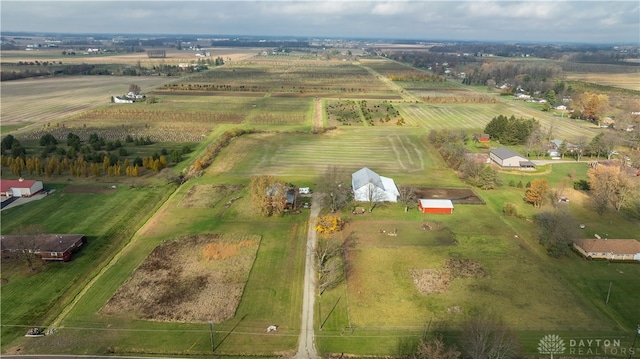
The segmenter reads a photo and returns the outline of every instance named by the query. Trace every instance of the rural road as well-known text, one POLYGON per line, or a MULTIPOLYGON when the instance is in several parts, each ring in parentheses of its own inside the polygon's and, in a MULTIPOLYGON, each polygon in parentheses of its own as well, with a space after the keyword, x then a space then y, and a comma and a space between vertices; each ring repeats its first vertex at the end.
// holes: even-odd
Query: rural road
POLYGON ((315 347, 314 334, 315 277, 315 270, 314 265, 315 257, 314 250, 316 246, 316 237, 315 222, 320 210, 320 205, 312 205, 310 213, 306 248, 304 284, 303 303, 301 323, 301 329, 299 339, 298 351, 294 358, 297 359, 314 359, 319 358, 315 347))

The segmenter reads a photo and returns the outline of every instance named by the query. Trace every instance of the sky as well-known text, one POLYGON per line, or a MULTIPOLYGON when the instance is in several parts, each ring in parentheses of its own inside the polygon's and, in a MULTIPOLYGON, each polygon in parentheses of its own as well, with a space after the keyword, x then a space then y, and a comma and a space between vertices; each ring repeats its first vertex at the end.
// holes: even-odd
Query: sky
POLYGON ((355 38, 529 42, 557 43, 562 42, 640 44, 640 0, 585 1, 517 1, 513 0, 493 1, 487 0, 465 1, 356 0, 292 1, 283 0, 255 1, 244 0, 232 1, 91 1, 13 1, 1 0, 0 5, 0 32, 13 31, 83 33, 180 34, 290 36, 316 38, 355 38))

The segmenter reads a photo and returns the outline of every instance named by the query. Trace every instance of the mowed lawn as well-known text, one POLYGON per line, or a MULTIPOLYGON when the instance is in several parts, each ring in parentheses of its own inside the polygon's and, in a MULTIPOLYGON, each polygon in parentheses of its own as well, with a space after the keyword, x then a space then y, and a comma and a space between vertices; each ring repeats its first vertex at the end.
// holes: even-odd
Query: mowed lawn
MULTIPOLYGON (((471 317, 483 315, 499 318, 516 331, 526 353, 536 354, 537 342, 547 333, 559 333, 587 338, 609 337, 620 339, 625 346, 630 347, 629 328, 635 328, 640 309, 637 305, 638 291, 640 287, 640 268, 636 265, 585 260, 574 253, 558 259, 549 257, 538 243, 535 226, 523 220, 504 216, 501 212, 504 201, 517 202, 525 190, 506 187, 499 190, 477 192, 487 201, 487 205, 455 205, 454 215, 424 215, 414 209, 407 214, 399 205, 384 205, 363 216, 350 216, 345 232, 357 238, 357 243, 347 254, 351 271, 342 285, 325 293, 319 298, 318 320, 323 329, 317 333, 318 346, 328 352, 346 352, 364 355, 405 355, 403 344, 410 346, 424 331, 443 332, 449 339, 458 338, 461 323, 471 317), (412 269, 442 269, 447 259, 468 259, 481 265, 487 275, 471 278, 454 278, 447 291, 425 295, 419 292, 410 274, 412 269), (425 231, 419 227, 426 222, 441 230, 425 231), (609 304, 605 303, 609 284, 613 288, 609 304), (397 230, 397 237, 382 232, 397 230)), ((635 238, 639 224, 610 212, 601 218, 585 215, 585 203, 573 189, 564 191, 571 199, 569 210, 578 218, 587 222, 586 237, 608 229, 615 238, 635 238)), ((553 185, 574 168, 574 164, 556 165, 550 177, 555 179, 553 185)), ((531 219, 538 211, 525 207, 521 212, 531 219)))
POLYGON ((199 355, 211 353, 209 323, 175 323, 150 321, 115 315, 107 316, 100 314, 100 310, 113 294, 157 245, 164 241, 191 234, 215 233, 260 236, 260 245, 239 305, 233 318, 213 325, 215 352, 219 354, 263 354, 293 352, 299 334, 302 297, 304 254, 306 243, 308 213, 280 218, 266 218, 256 215, 246 190, 235 186, 216 201, 186 208, 180 205, 193 186, 210 186, 210 179, 198 178, 180 187, 138 233, 117 259, 90 288, 64 319, 55 335, 36 342, 29 342, 22 352, 129 354, 199 355), (266 329, 270 325, 278 325, 278 333, 266 335, 266 329), (224 206, 230 199, 240 197, 230 206, 224 206))
POLYGON ((446 167, 439 156, 429 149, 426 135, 409 128, 397 128, 389 129, 371 127, 367 128, 341 128, 319 135, 305 134, 269 133, 245 135, 235 140, 222 152, 222 156, 206 172, 215 182, 219 176, 226 178, 246 179, 256 175, 272 175, 297 184, 313 185, 319 176, 330 166, 335 166, 345 169, 347 174, 345 181, 350 182, 350 174, 363 167, 368 167, 384 176, 393 177, 399 185, 405 185, 425 182, 430 183, 458 183, 454 173, 446 167))
POLYGON ((543 129, 547 129, 552 125, 554 129, 554 135, 558 138, 577 138, 582 135, 590 138, 596 134, 592 130, 577 122, 567 119, 559 119, 516 103, 506 102, 499 102, 494 104, 427 104, 423 103, 413 104, 402 103, 397 106, 402 114, 410 123, 414 123, 428 130, 450 129, 472 131, 482 131, 493 118, 499 115, 512 116, 526 118, 534 118, 539 121, 543 129))
POLYGON ((69 263, 51 262, 43 266, 37 261, 38 271, 30 273, 24 260, 2 260, 2 278, 7 281, 2 287, 1 299, 2 305, 2 347, 4 351, 17 338, 22 336, 31 325, 46 327, 79 290, 95 273, 97 266, 120 249, 149 213, 153 213, 154 207, 164 199, 169 188, 154 188, 135 189, 121 188, 112 193, 65 193, 62 186, 55 186, 56 190, 43 199, 13 208, 2 210, 2 234, 8 234, 18 230, 20 226, 40 225, 43 231, 50 233, 77 233, 86 235, 87 241, 69 263))

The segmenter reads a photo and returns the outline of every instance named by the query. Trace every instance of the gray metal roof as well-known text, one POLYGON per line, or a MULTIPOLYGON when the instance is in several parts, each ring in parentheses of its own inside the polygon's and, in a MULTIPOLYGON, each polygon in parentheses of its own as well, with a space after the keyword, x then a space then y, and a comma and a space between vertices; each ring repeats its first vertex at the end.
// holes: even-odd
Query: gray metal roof
POLYGON ((357 171, 352 174, 352 183, 353 189, 357 189, 362 187, 369 183, 370 183, 379 188, 384 189, 382 181, 379 175, 368 168, 365 167, 357 171))
POLYGON ((504 160, 513 157, 517 156, 523 158, 527 158, 522 155, 510 149, 504 147, 502 148, 492 149, 491 152, 499 158, 504 160))

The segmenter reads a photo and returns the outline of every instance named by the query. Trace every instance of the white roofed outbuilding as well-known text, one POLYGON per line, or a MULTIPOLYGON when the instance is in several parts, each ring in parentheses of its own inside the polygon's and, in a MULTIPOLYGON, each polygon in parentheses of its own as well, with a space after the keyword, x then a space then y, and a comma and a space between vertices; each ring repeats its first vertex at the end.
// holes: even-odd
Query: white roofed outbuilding
POLYGON ((394 182, 391 178, 381 176, 370 169, 365 167, 352 174, 352 187, 355 201, 364 202, 397 202, 399 196, 399 192, 394 182))

